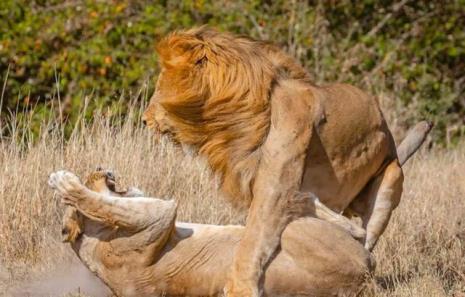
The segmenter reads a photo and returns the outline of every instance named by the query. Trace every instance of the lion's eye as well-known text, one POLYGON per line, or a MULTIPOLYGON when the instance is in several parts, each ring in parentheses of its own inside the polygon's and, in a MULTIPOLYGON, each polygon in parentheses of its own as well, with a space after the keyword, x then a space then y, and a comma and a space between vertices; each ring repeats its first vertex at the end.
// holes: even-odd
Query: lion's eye
POLYGON ((195 63, 196 66, 200 66, 204 65, 207 61, 207 57, 205 56, 201 57, 203 58, 198 59, 195 63))

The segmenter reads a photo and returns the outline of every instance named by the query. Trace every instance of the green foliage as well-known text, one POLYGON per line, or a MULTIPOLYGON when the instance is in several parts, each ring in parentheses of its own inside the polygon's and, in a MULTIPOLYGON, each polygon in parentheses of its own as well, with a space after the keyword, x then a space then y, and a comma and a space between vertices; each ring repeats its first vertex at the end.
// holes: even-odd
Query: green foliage
POLYGON ((27 110, 32 106, 40 106, 34 116, 38 122, 52 111, 62 113, 65 120, 74 121, 86 103, 85 96, 89 97, 86 116, 91 117, 95 108, 108 107, 109 112, 125 112, 122 97, 145 101, 153 88, 153 82, 158 69, 154 47, 157 40, 169 31, 205 24, 226 30, 276 42, 300 60, 314 76, 316 82, 341 81, 353 83, 374 93, 389 98, 399 120, 408 125, 421 118, 428 118, 436 123, 435 138, 449 141, 465 132, 465 0, 429 1, 373 1, 369 0, 359 1, 258 1, 169 0, 147 1, 115 0, 111 1, 1 0, 0 5, 0 72, 4 78, 8 74, 2 108, 3 115, 8 110, 27 110), (52 103, 53 99, 60 99, 60 104, 52 103))

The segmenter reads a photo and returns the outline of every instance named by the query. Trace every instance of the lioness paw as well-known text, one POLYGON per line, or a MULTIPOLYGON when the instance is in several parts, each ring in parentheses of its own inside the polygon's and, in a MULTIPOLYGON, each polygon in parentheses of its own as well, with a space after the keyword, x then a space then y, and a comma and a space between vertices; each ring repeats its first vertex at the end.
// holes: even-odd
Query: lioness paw
POLYGON ((79 192, 83 187, 82 183, 76 175, 70 172, 63 170, 51 174, 48 180, 49 186, 56 191, 59 195, 65 199, 68 198, 68 199, 75 195, 79 193, 79 192))

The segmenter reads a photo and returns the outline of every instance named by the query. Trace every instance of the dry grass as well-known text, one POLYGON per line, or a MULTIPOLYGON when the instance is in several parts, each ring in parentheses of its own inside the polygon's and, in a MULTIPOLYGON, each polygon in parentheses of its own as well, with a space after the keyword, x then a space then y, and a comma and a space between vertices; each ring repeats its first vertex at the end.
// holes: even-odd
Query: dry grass
POLYGON ((376 272, 376 284, 365 296, 396 296, 401 297, 412 296, 464 296, 465 285, 465 205, 462 201, 465 196, 465 151, 463 147, 453 151, 440 151, 424 152, 407 164, 403 198, 391 221, 389 226, 375 252, 378 265, 376 272))
MULTIPOLYGON (((134 110, 124 124, 114 127, 110 121, 100 117, 90 126, 80 125, 79 132, 74 132, 69 141, 64 143, 55 121, 43 125, 43 132, 34 142, 18 129, 15 133, 15 140, 3 139, 0 144, 0 292, 12 292, 11 287, 27 287, 25 281, 46 276, 49 282, 70 282, 56 277, 58 271, 73 258, 64 244, 59 243, 60 217, 61 207, 46 185, 47 176, 52 171, 65 168, 83 176, 98 165, 114 169, 123 185, 135 185, 154 196, 175 198, 180 204, 179 220, 214 223, 235 223, 243 221, 243 217, 217 198, 214 179, 201 160, 187 156, 165 141, 156 143, 148 132, 133 123, 138 110, 134 110)), ((378 264, 376 274, 364 297, 377 296, 464 296, 465 288, 465 204, 461 201, 465 194, 465 148, 450 151, 436 150, 420 154, 407 165, 403 200, 375 252, 378 264)), ((45 296, 60 295, 63 291, 53 290, 48 292, 39 290, 29 296, 37 296, 39 291, 45 296)), ((71 284, 68 288, 77 296, 71 284)))

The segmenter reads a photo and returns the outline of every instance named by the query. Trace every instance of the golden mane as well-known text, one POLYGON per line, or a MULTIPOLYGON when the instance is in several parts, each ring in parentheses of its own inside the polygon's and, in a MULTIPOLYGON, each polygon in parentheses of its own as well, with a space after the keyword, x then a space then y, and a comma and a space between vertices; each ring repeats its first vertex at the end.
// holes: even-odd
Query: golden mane
POLYGON ((307 77, 303 69, 295 66, 293 60, 269 44, 244 37, 239 37, 226 33, 221 33, 205 27, 185 31, 174 32, 159 42, 157 49, 163 69, 163 79, 167 84, 160 83, 157 90, 161 95, 160 105, 164 108, 170 121, 175 128, 175 139, 181 143, 188 144, 197 148, 200 154, 206 157, 212 169, 221 176, 221 189, 234 202, 250 203, 252 195, 252 187, 257 168, 261 158, 261 146, 268 134, 270 123, 270 100, 274 85, 283 73, 282 69, 288 69, 287 73, 295 77, 307 77), (280 67, 274 64, 278 57, 280 67))

